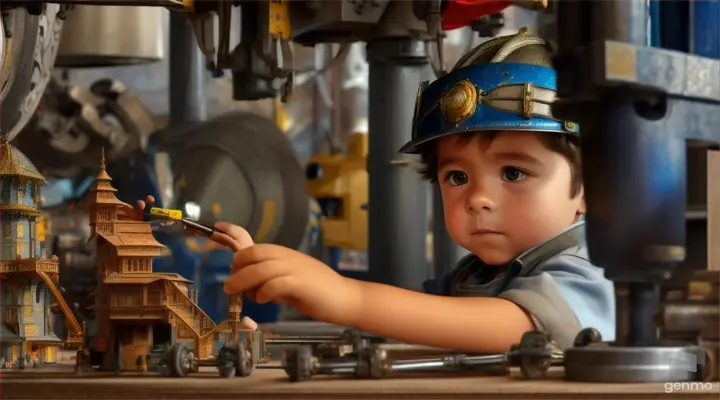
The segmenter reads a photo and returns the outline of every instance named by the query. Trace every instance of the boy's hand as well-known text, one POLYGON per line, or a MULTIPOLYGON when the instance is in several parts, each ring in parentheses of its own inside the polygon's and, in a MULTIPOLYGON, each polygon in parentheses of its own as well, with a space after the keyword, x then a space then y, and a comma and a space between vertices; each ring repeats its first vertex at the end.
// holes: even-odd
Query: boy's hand
POLYGON ((241 249, 235 253, 232 274, 225 284, 225 291, 230 294, 244 293, 250 299, 261 304, 271 302, 286 302, 308 316, 321 321, 343 325, 353 325, 361 306, 361 296, 359 282, 343 277, 318 260, 294 250, 280 246, 268 244, 260 244, 241 249))
POLYGON ((119 209, 119 216, 140 221, 144 220, 143 216, 144 210, 146 206, 152 204, 155 200, 153 196, 149 195, 143 200, 138 200, 133 208, 128 207, 124 207, 119 209))
POLYGON ((235 252, 254 245, 254 242, 251 236, 245 229, 233 224, 225 222, 217 222, 215 227, 226 233, 214 232, 211 238, 214 242, 231 248, 235 252))

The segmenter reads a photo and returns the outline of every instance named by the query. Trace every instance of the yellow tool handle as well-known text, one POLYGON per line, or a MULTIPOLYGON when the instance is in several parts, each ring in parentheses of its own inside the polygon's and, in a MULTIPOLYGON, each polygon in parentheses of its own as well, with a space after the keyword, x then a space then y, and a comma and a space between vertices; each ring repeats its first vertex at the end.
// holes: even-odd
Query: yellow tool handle
POLYGON ((173 220, 178 221, 183 218, 181 210, 165 209, 164 208, 152 207, 148 213, 151 219, 168 220, 173 220))

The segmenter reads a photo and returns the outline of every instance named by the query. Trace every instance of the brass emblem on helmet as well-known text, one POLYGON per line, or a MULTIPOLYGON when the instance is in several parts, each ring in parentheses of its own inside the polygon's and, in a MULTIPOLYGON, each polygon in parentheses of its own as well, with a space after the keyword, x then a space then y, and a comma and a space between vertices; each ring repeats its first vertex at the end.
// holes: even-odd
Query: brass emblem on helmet
POLYGON ((524 117, 529 117, 533 114, 535 104, 534 103, 535 93, 534 86, 530 83, 525 83, 523 90, 523 101, 522 105, 523 109, 522 113, 524 117))
POLYGON ((443 119, 452 124, 458 124, 471 116, 475 112, 477 104, 477 91, 474 85, 469 80, 464 80, 457 83, 457 85, 444 94, 440 101, 441 113, 443 119))

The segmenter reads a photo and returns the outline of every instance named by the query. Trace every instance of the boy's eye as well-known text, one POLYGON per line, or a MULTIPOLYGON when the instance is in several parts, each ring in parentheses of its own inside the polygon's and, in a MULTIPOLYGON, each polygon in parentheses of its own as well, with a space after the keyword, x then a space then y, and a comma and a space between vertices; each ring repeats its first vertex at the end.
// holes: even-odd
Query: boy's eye
POLYGON ((466 173, 459 171, 451 171, 447 176, 446 181, 452 185, 454 186, 458 186, 466 184, 468 181, 468 177, 466 173))
POLYGON ((502 171, 502 179, 509 182, 514 182, 521 181, 527 177, 526 173, 515 167, 505 167, 502 171))

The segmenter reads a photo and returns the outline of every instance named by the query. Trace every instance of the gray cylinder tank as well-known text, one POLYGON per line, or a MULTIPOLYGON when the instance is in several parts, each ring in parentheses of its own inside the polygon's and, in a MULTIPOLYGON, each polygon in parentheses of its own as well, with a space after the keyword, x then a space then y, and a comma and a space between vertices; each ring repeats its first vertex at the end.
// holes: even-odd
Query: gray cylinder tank
POLYGON ((168 29, 168 10, 160 7, 78 6, 69 12, 63 31, 56 62, 56 67, 99 67, 133 65, 159 61, 165 56, 166 36, 168 29))

